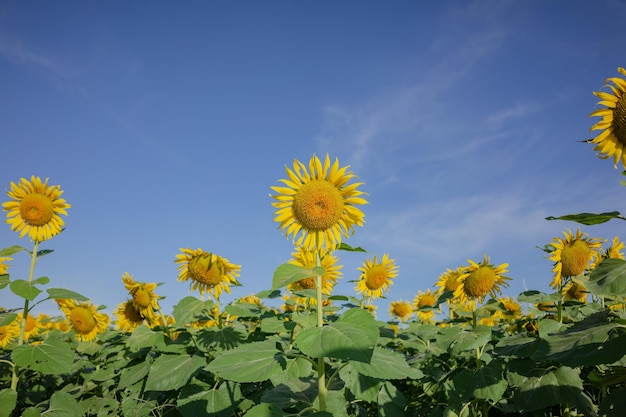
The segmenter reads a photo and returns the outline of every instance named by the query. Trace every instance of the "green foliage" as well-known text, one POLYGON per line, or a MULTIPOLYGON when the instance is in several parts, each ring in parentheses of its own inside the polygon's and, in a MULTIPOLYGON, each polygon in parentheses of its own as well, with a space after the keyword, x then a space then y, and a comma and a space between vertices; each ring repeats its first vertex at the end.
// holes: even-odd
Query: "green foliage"
POLYGON ((322 276, 325 272, 323 268, 318 266, 311 269, 309 269, 293 264, 287 263, 281 265, 275 270, 272 281, 272 290, 280 289, 294 282, 314 276, 322 276))
POLYGON ((582 213, 567 215, 556 217, 552 216, 546 217, 546 220, 560 220, 573 221, 585 225, 594 225, 604 223, 612 219, 617 219, 626 220, 620 213, 616 211, 611 212, 595 213, 582 213))

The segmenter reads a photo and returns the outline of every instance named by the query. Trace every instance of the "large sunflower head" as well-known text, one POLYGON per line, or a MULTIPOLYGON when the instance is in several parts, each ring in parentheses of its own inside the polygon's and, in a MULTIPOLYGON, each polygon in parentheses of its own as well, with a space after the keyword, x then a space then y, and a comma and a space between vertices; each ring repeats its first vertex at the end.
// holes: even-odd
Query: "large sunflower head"
POLYGON ((488 294, 495 298, 501 293, 501 287, 509 286, 507 281, 511 279, 503 275, 507 271, 508 264, 495 265, 490 263, 490 258, 485 255, 481 264, 468 259, 470 265, 464 268, 464 272, 459 279, 461 282, 455 291, 454 295, 462 303, 473 302, 475 301, 482 302, 488 294))
POLYGON ((403 300, 399 300, 391 302, 389 311, 390 315, 396 318, 402 322, 406 322, 412 317, 413 313, 413 308, 410 302, 403 300))
POLYGON ((95 339, 97 335, 107 330, 109 323, 109 319, 108 315, 98 312, 95 306, 88 302, 78 302, 68 299, 56 299, 60 309, 64 314, 76 336, 77 340, 82 341, 91 341, 95 339))
POLYGON ((48 179, 42 182, 39 177, 32 176, 30 181, 22 177, 18 184, 11 182, 11 190, 6 193, 12 200, 2 204, 3 210, 7 211, 7 222, 13 231, 18 232, 20 239, 27 234, 34 241, 42 242, 51 238, 62 231, 64 224, 61 214, 67 216, 67 209, 71 207, 61 196, 63 192, 58 185, 48 186, 48 179))
POLYGON ((383 297, 384 293, 388 292, 394 278, 398 276, 398 269, 394 260, 389 258, 387 254, 384 254, 379 262, 376 255, 373 259, 367 259, 358 270, 361 271, 361 275, 355 287, 357 293, 371 299, 383 297))
POLYGON ((326 248, 333 249, 341 243, 342 236, 347 237, 354 233, 354 226, 362 226, 364 222, 364 213, 355 206, 367 204, 366 200, 360 196, 366 194, 357 188, 363 183, 347 183, 356 177, 347 166, 340 168, 338 158, 332 164, 327 154, 323 164, 315 154, 310 160, 308 168, 300 161, 294 160, 293 169, 286 167, 288 179, 281 179, 283 186, 272 186, 271 189, 278 194, 272 196, 275 200, 272 204, 276 209, 274 219, 297 246, 302 246, 309 250, 326 248))
POLYGON ((119 304, 113 314, 117 317, 116 324, 116 329, 121 330, 125 332, 131 332, 139 326, 144 322, 144 318, 139 311, 135 306, 135 303, 131 300, 127 300, 126 302, 119 304))
POLYGON ((6 257, 0 257, 0 275, 3 275, 8 274, 8 271, 9 265, 6 263, 12 260, 12 258, 6 257))
POLYGON ((581 232, 579 228, 574 236, 570 229, 564 233, 564 238, 554 238, 551 244, 553 249, 550 253, 549 259, 555 263, 552 271, 555 275, 553 280, 550 285, 555 289, 559 289, 562 287, 564 278, 573 277, 582 274, 589 269, 602 247, 602 240, 595 238, 589 238, 587 234, 581 232))
POLYGON ((160 307, 158 301, 161 297, 154 293, 157 286, 156 283, 135 282, 131 275, 128 273, 123 273, 122 280, 127 290, 131 296, 135 308, 140 314, 144 318, 151 322, 155 321, 156 311, 160 311, 160 307))
MULTIPOLYGON (((603 159, 613 157, 615 168, 621 162, 623 167, 626 169, 626 153, 624 150, 626 146, 626 79, 619 77, 608 78, 605 82, 605 86, 608 91, 598 92, 593 93, 601 100, 597 103, 603 107, 591 112, 590 117, 599 117, 603 118, 591 127, 590 131, 599 130, 600 132, 596 137, 587 141, 595 144, 594 150, 598 151, 598 156, 603 159)), ((619 67, 618 71, 622 76, 626 76, 626 69, 619 67)))
MULTIPOLYGON (((341 275, 340 269, 343 267, 337 263, 338 259, 336 256, 333 256, 331 251, 323 251, 320 255, 320 266, 324 268, 325 272, 322 276, 322 292, 327 295, 330 295, 338 279, 341 275)), ((307 269, 311 269, 317 265, 317 253, 314 251, 310 251, 300 247, 292 254, 293 258, 288 262, 307 269)), ((315 277, 311 276, 292 283, 287 286, 288 290, 296 292, 300 290, 315 289, 315 277)))
POLYGON ((437 300, 437 294, 433 293, 431 289, 429 289, 425 292, 419 291, 418 292, 413 301, 413 306, 415 307, 417 316, 421 321, 428 322, 432 321, 434 319, 436 312, 431 309, 422 310, 422 308, 427 307, 432 307, 436 304, 437 300))
POLYGON ((236 278, 239 274, 241 266, 230 263, 227 259, 215 254, 207 252, 199 248, 195 250, 188 248, 181 248, 181 254, 176 255, 175 262, 179 264, 177 268, 179 271, 178 281, 191 281, 191 291, 198 289, 203 297, 205 293, 209 293, 217 300, 223 291, 230 293, 230 285, 240 285, 236 278))

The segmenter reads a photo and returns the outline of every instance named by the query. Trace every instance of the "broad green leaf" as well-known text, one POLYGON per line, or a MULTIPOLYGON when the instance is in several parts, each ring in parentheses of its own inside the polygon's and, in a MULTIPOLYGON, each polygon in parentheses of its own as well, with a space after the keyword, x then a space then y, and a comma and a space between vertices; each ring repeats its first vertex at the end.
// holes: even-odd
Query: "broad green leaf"
POLYGON ((367 252, 366 250, 361 247, 353 247, 343 242, 342 242, 337 249, 340 250, 355 252, 367 252))
POLYGON ((13 313, 0 313, 0 327, 3 326, 10 324, 11 322, 15 320, 18 315, 19 314, 13 313))
POLYGON ((231 417, 233 409, 237 406, 240 396, 239 387, 227 381, 216 388, 197 380, 194 380, 182 389, 178 398, 177 405, 178 409, 184 417, 191 417, 207 415, 214 416, 231 417))
POLYGON ((21 417, 40 417, 41 415, 41 413, 39 409, 35 407, 28 407, 22 412, 21 417))
POLYGON ((233 303, 226 306, 225 309, 226 313, 238 317, 260 317, 262 311, 259 305, 248 303, 233 303))
POLYGON ((293 330, 296 324, 295 322, 291 321, 287 321, 281 317, 274 316, 272 317, 266 317, 261 320, 261 331, 265 333, 279 333, 293 330))
POLYGON ((12 359, 18 366, 30 369, 46 374, 62 374, 69 373, 71 367, 74 359, 74 352, 67 343, 50 334, 42 343, 35 345, 29 344, 16 346, 12 353, 12 359))
POLYGON ((14 245, 0 250, 0 257, 9 257, 12 255, 21 251, 26 251, 28 252, 26 248, 20 246, 14 245))
POLYGON ((0 390, 0 417, 9 417, 16 405, 17 399, 17 395, 16 391, 8 388, 0 390))
POLYGON ((147 376, 150 370, 151 363, 147 360, 125 368, 121 370, 118 386, 119 389, 124 389, 134 384, 142 379, 147 376))
POLYGON ((173 315, 175 320, 178 325, 188 324, 197 320, 198 316, 205 314, 213 309, 214 303, 210 300, 202 301, 195 297, 189 296, 180 300, 173 308, 173 315))
POLYGON ((604 260, 591 272, 590 276, 580 280, 588 291, 597 296, 611 296, 615 295, 622 296, 626 293, 626 261, 621 259, 610 258, 604 260))
POLYGON ((126 340, 125 345, 132 351, 137 351, 144 348, 149 348, 156 347, 161 350, 165 348, 164 336, 162 332, 151 330, 148 326, 141 325, 135 329, 132 333, 126 340))
POLYGON ((540 343, 539 339, 530 337, 523 333, 519 333, 511 336, 505 337, 499 340, 494 349, 497 354, 503 356, 508 356, 520 358, 529 358, 535 351, 540 343))
POLYGON ((464 369, 454 376, 453 380, 456 393, 462 398, 465 403, 473 399, 482 399, 496 402, 501 399, 507 388, 507 382, 503 377, 503 366, 500 361, 494 360, 487 364, 475 370, 464 369))
POLYGON ((394 417, 404 415, 405 413, 406 400, 404 394, 396 388, 393 384, 386 380, 379 390, 377 401, 378 407, 378 415, 381 417, 394 417))
POLYGON ((80 301, 88 301, 88 298, 76 292, 67 289, 59 288, 49 288, 46 290, 50 298, 57 299, 70 299, 80 301))
POLYGON ((271 382, 275 385, 288 381, 290 379, 295 379, 307 377, 311 375, 312 371, 312 364, 309 360, 299 357, 292 359, 286 359, 285 362, 286 362, 284 371, 279 373, 275 375, 271 378, 271 382))
POLYGON ((154 410, 157 405, 155 400, 142 398, 137 395, 139 394, 132 393, 128 393, 127 396, 122 399, 121 406, 122 413, 123 417, 154 417, 154 410))
POLYGON ((566 405, 575 403, 579 394, 583 388, 583 383, 579 375, 579 371, 568 367, 561 367, 553 371, 547 372, 540 376, 528 378, 518 386, 513 395, 513 401, 519 411, 528 413, 539 410, 558 404, 566 405))
POLYGON ((194 355, 190 356, 184 355, 169 355, 165 354, 156 358, 152 364, 146 382, 145 391, 167 391, 177 389, 187 384, 191 377, 206 364, 205 359, 199 356, 194 355))
POLYGON ((306 268, 293 264, 287 263, 279 266, 275 271, 273 275, 272 286, 271 290, 277 290, 299 280, 317 276, 322 276, 325 272, 323 268, 317 266, 311 269, 306 268))
POLYGON ((609 394, 604 397, 600 403, 599 408, 599 415, 605 417, 623 417, 624 411, 626 408, 626 388, 617 388, 619 389, 611 390, 609 394))
POLYGON ((592 225, 604 223, 612 219, 617 219, 626 220, 626 218, 622 217, 619 212, 615 211, 611 212, 606 212, 597 214, 595 213, 583 213, 573 214, 556 217, 552 216, 546 217, 546 220, 560 220, 573 221, 581 224, 588 225, 592 225))
POLYGON ((248 335, 246 327, 237 321, 229 326, 221 328, 222 329, 214 327, 201 329, 196 336, 198 343, 207 349, 211 348, 214 349, 217 347, 222 350, 226 350, 231 349, 241 344, 247 339, 248 335))
POLYGON ((48 249, 44 249, 37 252, 37 256, 38 258, 54 252, 54 250, 48 249))
POLYGON ((451 346, 451 350, 453 354, 458 354, 463 351, 472 350, 484 346, 491 338, 491 327, 479 325, 474 329, 460 332, 456 336, 454 342, 451 346))
POLYGON ((318 382, 316 378, 310 377, 309 378, 293 379, 269 389, 263 391, 261 398, 262 402, 274 404, 283 409, 287 409, 299 403, 303 404, 312 405, 318 393, 318 382))
POLYGON ((84 415, 85 411, 81 405, 68 393, 61 391, 57 391, 50 397, 50 407, 45 413, 46 416, 61 417, 76 417, 84 415))
POLYGON ((260 292, 256 294, 256 296, 262 299, 270 299, 277 298, 281 297, 281 291, 279 290, 266 290, 260 292))
MULTIPOLYGON (((327 415, 331 417, 349 417, 347 412, 348 404, 345 398, 343 391, 329 390, 326 396, 326 412, 320 412, 309 414, 312 416, 316 416, 321 417, 327 415)), ((319 409, 319 397, 316 398, 313 404, 315 408, 319 409)))
POLYGON ((559 301, 562 299, 562 295, 559 293, 546 294, 542 292, 534 290, 530 290, 521 293, 518 297, 518 302, 525 302, 534 304, 543 303, 554 303, 559 301))
POLYGON ((222 378, 238 382, 260 382, 268 379, 278 372, 282 372, 285 362, 281 352, 276 347, 276 342, 271 340, 248 343, 224 352, 215 358, 206 368, 206 369, 222 378))
POLYGON ((379 336, 379 332, 374 318, 365 310, 356 308, 344 312, 337 321, 323 327, 317 327, 302 330, 296 337, 296 344, 303 353, 314 358, 326 357, 365 362, 369 362, 372 356, 375 344, 379 336))
POLYGON ((10 288, 13 293, 22 298, 32 301, 42 292, 32 283, 27 282, 29 281, 19 279, 11 282, 10 284, 10 288))
POLYGON ((342 380, 355 398, 367 402, 376 402, 380 388, 383 382, 381 379, 367 376, 360 373, 352 366, 348 365, 340 369, 339 374, 342 380))
POLYGON ((94 396, 81 400, 80 404, 85 410, 85 416, 104 417, 116 417, 120 415, 119 410, 119 404, 116 398, 110 398, 112 397, 105 398, 94 396))
POLYGON ((43 276, 36 279, 35 279, 30 283, 34 284, 45 285, 49 283, 50 281, 49 277, 45 276, 43 276))
POLYGON ((0 275, 0 289, 2 289, 9 285, 10 281, 10 275, 8 274, 4 274, 0 275))
POLYGON ((245 415, 247 417, 285 417, 293 415, 291 414, 287 414, 274 404, 268 403, 261 403, 251 408, 245 415))
POLYGON ((366 363, 357 361, 350 361, 349 366, 365 376, 382 379, 401 379, 410 378, 417 375, 417 370, 409 366, 404 355, 398 352, 378 346, 375 347, 370 363, 366 363))

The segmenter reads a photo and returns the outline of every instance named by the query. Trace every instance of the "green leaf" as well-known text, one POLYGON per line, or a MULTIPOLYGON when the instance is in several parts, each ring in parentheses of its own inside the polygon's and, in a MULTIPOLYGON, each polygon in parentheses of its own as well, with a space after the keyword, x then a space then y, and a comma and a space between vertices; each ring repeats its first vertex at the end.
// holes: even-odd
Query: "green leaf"
POLYGON ((375 344, 379 336, 379 332, 374 318, 366 311, 356 307, 343 313, 337 321, 326 326, 304 329, 296 336, 296 344, 303 353, 314 358, 326 357, 365 362, 369 362, 372 356, 375 344))
POLYGON ((175 355, 165 355, 158 356, 151 365, 145 387, 145 391, 167 391, 177 389, 187 384, 191 377, 206 364, 205 359, 199 356, 175 355))
POLYGON ((10 288, 13 293, 22 298, 32 301, 42 292, 31 283, 25 280, 19 280, 15 280, 10 283, 10 288))
POLYGON ((48 249, 44 249, 37 252, 37 256, 38 258, 44 256, 53 252, 54 252, 54 250, 48 249))
POLYGON ((366 250, 361 247, 352 247, 349 245, 343 242, 342 242, 337 249, 340 250, 355 252, 367 252, 366 250))
POLYGON ((518 297, 518 302, 525 302, 533 304, 544 303, 554 303, 560 301, 563 295, 559 293, 546 294, 542 292, 534 290, 530 290, 521 293, 518 297))
POLYGON ((285 417, 293 415, 291 414, 287 414, 274 404, 268 403, 261 403, 251 408, 245 415, 247 417, 285 417))
POLYGON ((255 304, 247 303, 233 303, 226 306, 225 309, 226 313, 238 317, 259 317, 262 312, 261 307, 255 304))
POLYGON ((81 405, 68 393, 61 391, 57 391, 50 397, 50 407, 45 413, 46 416, 61 417, 78 417, 84 415, 85 411, 81 405))
POLYGON ((285 367, 284 371, 279 373, 275 375, 271 378, 271 382, 275 385, 286 382, 291 379, 295 379, 304 378, 310 376, 312 372, 312 364, 309 360, 299 357, 292 359, 285 359, 285 367))
POLYGON ((206 368, 206 369, 222 378, 238 382, 260 382, 268 379, 277 373, 282 372, 285 362, 281 352, 276 347, 276 342, 271 340, 248 343, 222 353, 213 360, 206 368))
POLYGON ((594 295, 601 296, 610 296, 617 295, 621 296, 626 294, 626 261, 621 259, 609 258, 602 261, 591 273, 589 277, 582 278, 581 282, 585 287, 590 292, 594 295))
POLYGON ((125 345, 132 351, 137 351, 144 348, 149 348, 156 347, 161 350, 165 348, 164 336, 162 332, 153 331, 148 327, 143 325, 136 328, 126 340, 125 345))
POLYGON ((12 358, 16 365, 46 374, 64 374, 69 373, 71 367, 74 359, 74 352, 67 343, 57 338, 52 334, 41 343, 36 345, 29 344, 16 346, 12 353, 12 358))
POLYGON ((197 380, 194 380, 182 389, 177 402, 177 408, 184 417, 191 417, 207 415, 229 417, 232 415, 232 411, 237 405, 240 394, 238 386, 233 386, 227 381, 216 388, 197 380))
POLYGON ((2 289, 9 285, 10 281, 10 275, 8 274, 4 274, 0 275, 0 289, 2 289))
POLYGON ((358 372, 355 368, 350 365, 340 368, 339 374, 341 379, 356 399, 368 402, 375 402, 378 397, 379 390, 382 384, 381 379, 366 376, 358 372))
POLYGON ((265 333, 279 333, 293 330, 295 326, 295 322, 291 321, 286 321, 283 317, 272 316, 261 319, 261 331, 265 333))
POLYGON ((49 288, 46 290, 50 298, 57 299, 70 299, 78 301, 88 301, 88 298, 76 292, 67 289, 59 288, 49 288))
POLYGON ((188 324, 197 320, 198 317, 211 311, 214 305, 214 303, 210 300, 203 301, 193 296, 189 296, 180 300, 173 308, 173 315, 175 320, 178 325, 188 324))
POLYGON ((491 338, 491 327, 481 325, 472 330, 462 331, 456 335, 454 342, 451 346, 452 354, 458 354, 463 351, 472 350, 478 347, 481 347, 488 343, 491 338))
POLYGON ((36 407, 29 407, 25 409, 21 415, 21 417, 39 417, 42 415, 41 414, 40 410, 36 407))
POLYGON ((560 367, 554 371, 544 373, 543 375, 535 377, 529 377, 518 386, 513 395, 513 401, 519 411, 527 413, 543 409, 558 404, 572 404, 576 401, 579 394, 584 387, 579 375, 579 371, 568 367, 560 367))
POLYGON ((626 218, 622 217, 618 211, 614 211, 612 212, 606 212, 597 214, 595 213, 585 213, 573 214, 556 217, 552 216, 546 217, 546 220, 560 220, 573 221, 585 225, 592 225, 604 223, 612 219, 619 219, 626 220, 626 218))
POLYGON ((246 340, 248 333, 246 327, 242 324, 237 322, 229 326, 221 328, 204 328, 199 331, 197 335, 198 343, 206 348, 213 348, 216 346, 224 350, 231 349, 239 345, 246 340))
POLYGON ((393 417, 403 415, 405 414, 406 399, 402 392, 398 390, 395 386, 388 381, 385 381, 381 387, 377 397, 378 409, 378 415, 381 417, 393 417))
POLYGON ((377 346, 375 347, 370 363, 359 362, 355 361, 350 361, 349 366, 366 376, 382 379, 405 379, 417 375, 418 370, 411 368, 408 364, 404 355, 398 352, 377 346))
POLYGON ((9 417, 16 405, 17 399, 17 392, 11 389, 7 388, 0 390, 0 417, 9 417))
POLYGON ((27 251, 27 249, 23 247, 15 245, 0 250, 0 257, 9 257, 12 255, 21 251, 27 251))
POLYGON ((604 397, 600 404, 599 411, 599 415, 605 417, 623 417, 624 411, 626 408, 626 388, 620 388, 613 390, 611 390, 609 394, 604 397))
POLYGON ((150 362, 146 360, 125 368, 121 370, 118 386, 119 389, 124 389, 129 387, 142 379, 148 375, 151 366, 150 362))
POLYGON ((35 279, 30 283, 35 284, 45 285, 49 283, 50 281, 49 277, 43 276, 36 279, 35 279))
POLYGON ((274 273, 272 283, 272 290, 276 290, 284 287, 294 282, 304 279, 324 274, 323 268, 319 267, 315 267, 311 269, 306 268, 293 264, 287 263, 279 266, 274 273))
POLYGON ((520 358, 529 358, 536 350, 540 342, 539 339, 530 337, 523 333, 519 333, 511 336, 505 337, 499 340, 494 349, 497 354, 503 356, 508 356, 520 358))
POLYGON ((465 403, 473 399, 482 399, 496 402, 500 400, 508 387, 507 381, 503 377, 503 365, 500 361, 494 360, 478 369, 474 370, 463 369, 453 378, 455 391, 462 398, 465 403))
MULTIPOLYGON (((328 390, 326 396, 326 412, 316 412, 309 415, 314 416, 320 417, 328 415, 330 417, 349 417, 347 412, 348 404, 342 391, 332 390, 328 390)), ((313 402, 313 406, 319 409, 319 397, 316 397, 315 401, 313 402)))
POLYGON ((0 313, 0 327, 10 324, 11 322, 15 320, 18 315, 19 314, 13 313, 0 313))

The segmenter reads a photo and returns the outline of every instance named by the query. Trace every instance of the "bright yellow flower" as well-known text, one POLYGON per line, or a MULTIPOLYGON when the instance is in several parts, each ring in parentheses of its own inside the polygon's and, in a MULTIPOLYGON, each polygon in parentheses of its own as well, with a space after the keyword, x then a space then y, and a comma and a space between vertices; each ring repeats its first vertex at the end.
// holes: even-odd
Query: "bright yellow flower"
MULTIPOLYGON (((39 318, 35 318, 32 314, 28 314, 25 321, 24 326, 24 340, 28 340, 32 337, 36 337, 41 331, 46 329, 45 323, 44 325, 39 318)), ((19 314, 17 318, 17 322, 21 325, 23 318, 23 314, 19 314)))
POLYGON ((58 185, 54 186, 48 186, 48 178, 43 183, 39 177, 32 176, 30 181, 22 177, 18 184, 11 182, 11 190, 6 193, 12 200, 2 204, 3 210, 7 211, 6 223, 10 225, 12 230, 18 233, 20 238, 27 234, 34 241, 41 242, 50 239, 62 231, 64 222, 60 215, 68 216, 66 209, 72 207, 61 196, 63 192, 58 185))
POLYGON ((358 270, 362 272, 360 278, 355 287, 356 292, 370 299, 383 297, 384 293, 388 292, 394 278, 398 276, 398 268, 395 264, 394 260, 389 258, 387 254, 384 254, 379 263, 375 255, 373 260, 367 259, 358 270))
MULTIPOLYGON (((613 157, 615 169, 620 161, 626 170, 626 153, 624 150, 626 146, 626 80, 619 77, 616 77, 605 80, 605 86, 610 92, 593 92, 600 100, 598 104, 605 107, 596 110, 591 113, 589 117, 601 117, 603 118, 591 127, 591 131, 598 130, 601 132, 594 138, 587 141, 596 144, 594 150, 599 152, 598 156, 603 159, 613 157)), ((621 67, 617 69, 621 75, 626 76, 626 70, 621 67)))
POLYGON ((502 298, 498 298, 498 300, 504 307, 504 311, 498 311, 497 314, 502 318, 508 321, 516 320, 522 316, 522 308, 520 304, 514 299, 510 297, 504 297, 502 298))
POLYGON ((245 303, 252 304, 256 305, 260 307, 265 307, 260 298, 257 296, 253 294, 249 294, 245 296, 238 299, 237 301, 241 303, 245 303))
POLYGON ((95 306, 88 302, 78 302, 68 299, 56 299, 60 309, 64 314, 76 336, 77 340, 82 341, 91 341, 95 339, 97 335, 107 330, 110 320, 107 314, 98 312, 95 306))
POLYGON ((6 263, 12 260, 12 258, 6 257, 0 257, 0 275, 3 275, 8 274, 8 271, 9 265, 6 263))
POLYGON ((459 279, 463 272, 463 267, 460 267, 454 270, 448 269, 440 275, 438 280, 435 286, 438 287, 438 293, 441 293, 449 291, 455 291, 461 283, 459 279))
MULTIPOLYGON (((332 255, 332 251, 323 251, 320 257, 320 266, 326 271, 322 276, 322 293, 330 296, 337 281, 341 276, 340 270, 343 266, 337 264, 338 258, 332 255)), ((288 262, 307 269, 311 269, 317 265, 316 256, 316 252, 307 250, 300 247, 292 254, 293 258, 288 262)), ((315 289, 315 277, 311 276, 292 283, 287 286, 287 289, 293 292, 309 289, 315 289)), ((318 302, 315 298, 314 303, 318 302)))
POLYGON ((616 235, 613 239, 611 244, 608 249, 594 257, 589 268, 590 272, 594 269, 605 259, 625 259, 623 251, 625 247, 624 242, 620 241, 616 235))
POLYGON ((356 177, 347 166, 340 168, 338 158, 332 165, 327 154, 323 165, 319 158, 314 155, 309 162, 309 169, 300 161, 294 159, 293 170, 286 166, 286 171, 289 178, 280 180, 285 186, 272 186, 271 189, 278 194, 272 196, 276 201, 271 204, 278 210, 274 214, 274 219, 297 246, 302 246, 306 249, 335 249, 341 242, 342 236, 347 237, 354 233, 354 226, 362 226, 364 222, 364 213, 356 206, 368 203, 362 196, 366 193, 357 190, 362 183, 347 183, 356 177))
POLYGON ((482 302, 488 294, 495 298, 501 293, 501 287, 509 286, 506 281, 511 279, 503 275, 507 271, 508 264, 502 264, 498 266, 490 264, 490 259, 485 254, 483 260, 480 264, 468 259, 470 265, 464 269, 464 273, 458 278, 461 282, 455 291, 454 296, 459 299, 461 303, 477 301, 482 302))
POLYGON ((19 337, 20 329, 18 321, 14 319, 11 323, 0 327, 0 348, 5 349, 8 345, 8 344, 15 340, 19 337))
POLYGON ((158 301, 161 297, 154 293, 157 286, 157 283, 147 283, 134 281, 131 275, 126 273, 121 277, 126 289, 132 297, 134 306, 141 316, 151 323, 155 320, 156 312, 160 310, 158 301))
POLYGON ((134 302, 132 300, 128 300, 123 303, 119 304, 113 314, 117 317, 116 324, 116 329, 121 330, 125 332, 131 332, 134 330, 144 322, 144 318, 136 307, 134 302))
POLYGON ((191 280, 191 291, 198 289, 202 297, 206 293, 210 293, 217 300, 223 291, 230 293, 230 285, 240 285, 236 278, 239 274, 241 266, 230 263, 227 259, 211 253, 206 252, 199 248, 196 251, 189 248, 181 248, 181 254, 176 255, 175 262, 179 264, 177 268, 179 271, 178 281, 186 281, 191 280))
POLYGON ((570 230, 564 233, 565 238, 554 238, 551 244, 554 249, 550 254, 549 259, 555 262, 552 271, 555 275, 550 285, 553 289, 558 289, 562 287, 564 278, 577 276, 590 269, 590 265, 601 250, 602 240, 594 238, 589 238, 587 234, 581 232, 579 228, 574 236, 570 230))
POLYGON ((391 302, 389 311, 390 315, 395 317, 401 321, 405 322, 409 320, 413 314, 413 308, 411 304, 407 301, 403 300, 398 300, 400 301, 395 301, 391 302))
POLYGON ((413 305, 416 310, 416 314, 420 320, 425 322, 429 322, 433 320, 436 314, 434 310, 430 309, 424 310, 420 310, 424 307, 430 307, 434 306, 438 299, 437 294, 433 293, 430 288, 426 292, 418 291, 418 293, 415 297, 413 301, 413 305))

